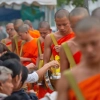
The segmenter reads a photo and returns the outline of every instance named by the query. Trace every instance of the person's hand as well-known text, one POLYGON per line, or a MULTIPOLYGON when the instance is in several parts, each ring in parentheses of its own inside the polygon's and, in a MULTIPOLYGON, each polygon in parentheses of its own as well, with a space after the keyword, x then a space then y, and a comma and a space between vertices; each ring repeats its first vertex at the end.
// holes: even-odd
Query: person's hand
POLYGON ((27 94, 33 93, 37 94, 36 93, 34 90, 25 91, 27 92, 27 94))
POLYGON ((40 55, 40 60, 43 60, 43 54, 40 55))
POLYGON ((47 63, 49 67, 53 67, 58 68, 59 66, 59 62, 54 60, 52 61, 48 63, 47 63))
POLYGON ((36 64, 31 63, 26 66, 29 71, 34 70, 36 66, 34 65, 36 64))
POLYGON ((56 52, 60 52, 61 45, 58 45, 54 46, 54 47, 56 51, 56 52))

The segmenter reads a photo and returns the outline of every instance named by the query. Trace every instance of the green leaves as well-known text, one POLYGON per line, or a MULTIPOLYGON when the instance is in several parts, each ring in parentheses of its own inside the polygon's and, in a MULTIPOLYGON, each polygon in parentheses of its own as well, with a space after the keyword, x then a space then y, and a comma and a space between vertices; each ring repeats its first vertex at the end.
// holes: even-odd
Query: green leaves
MULTIPOLYGON (((79 6, 83 7, 84 5, 84 0, 57 0, 58 4, 58 6, 62 6, 64 4, 69 5, 70 3, 75 6, 77 6, 75 7, 79 6)), ((98 0, 92 0, 94 2, 98 0)))

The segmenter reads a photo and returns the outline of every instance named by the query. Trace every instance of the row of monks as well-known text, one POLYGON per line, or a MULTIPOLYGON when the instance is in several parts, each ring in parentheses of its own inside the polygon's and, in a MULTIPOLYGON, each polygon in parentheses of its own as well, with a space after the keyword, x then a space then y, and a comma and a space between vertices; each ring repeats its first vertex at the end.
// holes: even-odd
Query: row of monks
MULTIPOLYGON (((12 52, 14 52, 20 56, 21 62, 22 62, 24 66, 29 67, 28 69, 32 70, 38 68, 36 67, 41 68, 44 64, 48 63, 50 60, 54 60, 59 59, 60 67, 61 79, 57 81, 56 87, 56 91, 58 91, 58 95, 57 100, 100 100, 100 54, 100 20, 99 22, 100 16, 100 8, 98 8, 93 11, 91 17, 89 14, 86 8, 78 7, 74 9, 69 13, 67 10, 63 9, 58 10, 55 14, 55 22, 57 27, 57 31, 53 34, 48 22, 47 21, 43 21, 39 23, 38 30, 36 30, 32 27, 32 23, 28 20, 24 21, 24 22, 20 19, 17 20, 13 23, 9 23, 6 25, 6 29, 9 36, 8 38, 2 40, 1 42, 5 44, 12 52), (43 64, 40 64, 41 60, 43 64)), ((48 88, 41 86, 40 85, 38 97, 41 98, 48 92, 51 93, 52 91, 48 88)))

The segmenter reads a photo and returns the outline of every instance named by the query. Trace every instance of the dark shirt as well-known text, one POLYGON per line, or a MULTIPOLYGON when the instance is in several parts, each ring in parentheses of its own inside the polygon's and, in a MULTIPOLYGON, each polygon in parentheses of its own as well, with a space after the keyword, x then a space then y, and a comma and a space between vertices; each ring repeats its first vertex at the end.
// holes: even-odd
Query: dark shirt
POLYGON ((15 95, 16 94, 22 96, 24 100, 38 100, 38 99, 34 93, 30 93, 29 95, 26 93, 24 89, 22 89, 18 91, 12 93, 12 96, 14 94, 15 95))

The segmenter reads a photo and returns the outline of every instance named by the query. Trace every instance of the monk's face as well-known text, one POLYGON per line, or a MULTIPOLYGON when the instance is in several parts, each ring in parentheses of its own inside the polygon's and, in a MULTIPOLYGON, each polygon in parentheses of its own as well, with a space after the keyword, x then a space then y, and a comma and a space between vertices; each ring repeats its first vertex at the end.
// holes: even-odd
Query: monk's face
POLYGON ((83 19, 83 16, 73 16, 72 18, 72 16, 68 19, 70 19, 71 28, 74 30, 75 27, 78 22, 82 19, 83 19))
POLYGON ((25 40, 27 39, 27 34, 29 33, 25 32, 18 32, 18 35, 20 39, 25 40))
POLYGON ((10 24, 6 26, 6 32, 8 33, 9 37, 13 37, 15 32, 14 33, 15 29, 14 31, 14 25, 12 24, 10 24))
POLYGON ((64 34, 69 33, 71 28, 70 27, 70 23, 68 18, 67 17, 63 17, 61 18, 56 18, 55 20, 57 28, 60 32, 62 34, 64 34))
POLYGON ((41 28, 39 28, 39 32, 40 32, 42 38, 45 39, 46 36, 51 33, 51 29, 41 28))
POLYGON ((79 45, 81 51, 83 55, 84 60, 88 63, 91 64, 95 64, 99 62, 100 62, 100 29, 96 27, 92 28, 89 30, 85 32, 77 32, 76 37, 77 42, 79 45))

